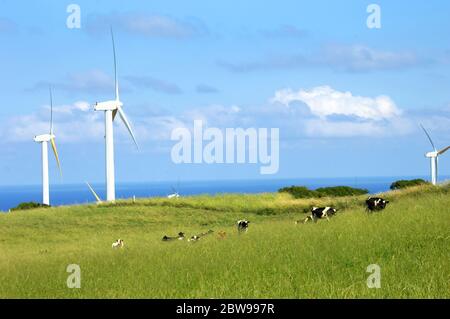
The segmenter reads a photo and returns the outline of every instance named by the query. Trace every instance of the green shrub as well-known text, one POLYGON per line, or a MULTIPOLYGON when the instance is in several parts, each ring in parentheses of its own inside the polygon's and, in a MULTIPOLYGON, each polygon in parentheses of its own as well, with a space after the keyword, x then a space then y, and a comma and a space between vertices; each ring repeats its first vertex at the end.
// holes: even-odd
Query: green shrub
POLYGON ((319 188, 315 190, 311 190, 306 187, 302 186, 293 186, 289 187, 281 188, 278 192, 285 192, 291 194, 295 198, 310 198, 331 197, 335 197, 350 196, 368 194, 368 189, 351 188, 353 187, 343 186, 327 187, 319 188))
POLYGON ((412 180, 399 180, 392 183, 390 187, 391 190, 403 189, 409 187, 427 184, 429 184, 428 182, 422 179, 414 179, 412 180))
POLYGON ((317 193, 315 191, 311 190, 310 191, 307 187, 301 186, 292 186, 288 187, 280 188, 278 192, 283 193, 287 193, 291 194, 294 198, 310 198, 319 197, 317 193))
POLYGON ((366 189, 355 188, 347 186, 337 186, 333 187, 328 187, 320 188, 316 189, 316 193, 317 192, 322 196, 334 197, 347 196, 359 195, 363 195, 368 193, 368 190, 366 189))
POLYGON ((32 209, 37 208, 50 207, 49 205, 41 204, 42 203, 30 202, 25 202, 21 203, 17 206, 16 207, 11 209, 11 211, 22 210, 32 209))

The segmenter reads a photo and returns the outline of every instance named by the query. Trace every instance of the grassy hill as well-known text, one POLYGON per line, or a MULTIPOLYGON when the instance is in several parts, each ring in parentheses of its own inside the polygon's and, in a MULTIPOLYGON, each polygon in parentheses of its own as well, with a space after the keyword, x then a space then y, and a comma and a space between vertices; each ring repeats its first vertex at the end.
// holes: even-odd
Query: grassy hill
POLYGON ((202 196, 174 199, 142 199, 135 202, 119 201, 115 204, 70 206, 14 212, 0 215, 0 298, 24 297, 61 298, 270 298, 423 298, 450 298, 450 187, 419 186, 414 188, 386 193, 391 203, 385 211, 368 215, 363 206, 365 196, 295 200, 288 194, 202 196), (304 218, 310 206, 332 205, 341 209, 330 222, 320 220, 317 224, 295 225, 293 221, 304 218), (185 241, 161 242, 162 235, 175 235, 181 230, 189 236, 203 232, 212 229, 216 232, 195 243, 185 241), (377 263, 381 268, 381 289, 369 289, 366 284, 367 277, 366 266, 377 263), (69 289, 66 285, 68 264, 78 264, 81 268, 81 289, 69 289), (241 218, 249 219, 251 223, 248 233, 238 236, 234 223, 241 218), (112 250, 111 243, 121 237, 125 242, 124 249, 112 250), (226 239, 218 239, 217 231, 226 231, 226 239))

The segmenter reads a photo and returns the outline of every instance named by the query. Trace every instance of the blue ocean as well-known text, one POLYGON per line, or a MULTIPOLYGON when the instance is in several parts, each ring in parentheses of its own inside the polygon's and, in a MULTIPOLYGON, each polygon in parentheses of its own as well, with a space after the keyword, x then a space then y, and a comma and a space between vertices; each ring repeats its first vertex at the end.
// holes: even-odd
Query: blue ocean
MULTIPOLYGON (((275 192, 280 188, 293 185, 306 186, 311 189, 329 186, 348 186, 368 189, 372 193, 387 191, 393 181, 406 178, 394 177, 360 177, 356 178, 286 179, 206 181, 155 182, 141 183, 116 183, 116 198, 120 198, 160 197, 164 197, 176 190, 182 196, 204 194, 239 193, 254 193, 275 192)), ((50 186, 50 200, 53 206, 72 204, 82 204, 96 201, 85 184, 55 184, 50 186)), ((41 202, 41 185, 31 185, 29 186, 0 186, 0 211, 6 211, 22 202, 34 201, 41 202)), ((93 184, 92 185, 101 198, 105 198, 105 184, 93 184)), ((406 179, 415 178, 425 178, 423 177, 409 177, 406 179)))

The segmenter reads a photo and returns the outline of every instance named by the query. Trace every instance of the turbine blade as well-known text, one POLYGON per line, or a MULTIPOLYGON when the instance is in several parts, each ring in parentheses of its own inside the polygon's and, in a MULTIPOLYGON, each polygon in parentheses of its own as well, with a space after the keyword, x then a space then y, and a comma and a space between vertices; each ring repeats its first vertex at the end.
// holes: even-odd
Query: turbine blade
POLYGON ((440 155, 444 153, 448 150, 450 149, 450 146, 447 147, 438 151, 437 154, 438 155, 440 155))
POLYGON ((56 146, 55 139, 53 138, 50 139, 51 143, 51 144, 56 161, 60 172, 61 178, 62 176, 62 172, 59 158, 56 146))
POLYGON ((93 195, 98 203, 101 203, 102 202, 100 198, 88 182, 86 182, 87 185, 93 195))
POLYGON ((125 125, 133 140, 137 148, 139 149, 139 147, 136 140, 130 124, 127 119, 125 114, 121 107, 120 107, 117 109, 121 118, 125 125))
POLYGON ((53 132, 53 105, 52 90, 51 86, 49 86, 50 102, 51 111, 50 124, 50 133, 52 136, 53 132))
POLYGON ((426 130, 422 125, 421 123, 420 125, 421 127, 427 136, 435 152, 436 150, 435 146, 430 136, 426 130))
POLYGON ((116 54, 114 37, 112 28, 112 26, 110 30, 111 34, 112 44, 113 49, 114 65, 114 69, 115 87, 115 98, 117 102, 119 99, 119 91, 118 84, 117 71, 117 67, 116 54))

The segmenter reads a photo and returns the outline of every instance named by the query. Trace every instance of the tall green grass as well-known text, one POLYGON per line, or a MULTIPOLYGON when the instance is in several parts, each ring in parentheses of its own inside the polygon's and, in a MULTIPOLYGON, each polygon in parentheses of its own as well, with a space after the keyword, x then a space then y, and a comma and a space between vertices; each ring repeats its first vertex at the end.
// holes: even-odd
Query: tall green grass
POLYGON ((385 211, 368 215, 363 208, 364 197, 329 198, 296 200, 286 194, 202 196, 173 199, 142 199, 135 201, 119 201, 115 204, 72 206, 14 212, 0 216, 0 297, 57 298, 333 298, 450 298, 450 187, 422 186, 383 194, 392 202, 385 211), (320 220, 317 224, 295 225, 294 221, 303 217, 310 206, 336 205, 341 211, 329 222, 320 220), (162 235, 175 235, 181 230, 190 236, 213 228, 216 232, 195 243, 185 241, 161 242, 162 235), (367 277, 366 266, 377 263, 381 268, 381 289, 369 289, 366 284, 367 277), (81 266, 81 289, 69 289, 66 285, 68 263, 81 266), (248 218, 251 222, 249 232, 238 236, 234 223, 241 218, 248 218), (125 239, 125 249, 111 250, 111 243, 118 238, 125 239), (226 231, 226 239, 218 239, 217 231, 226 231))

